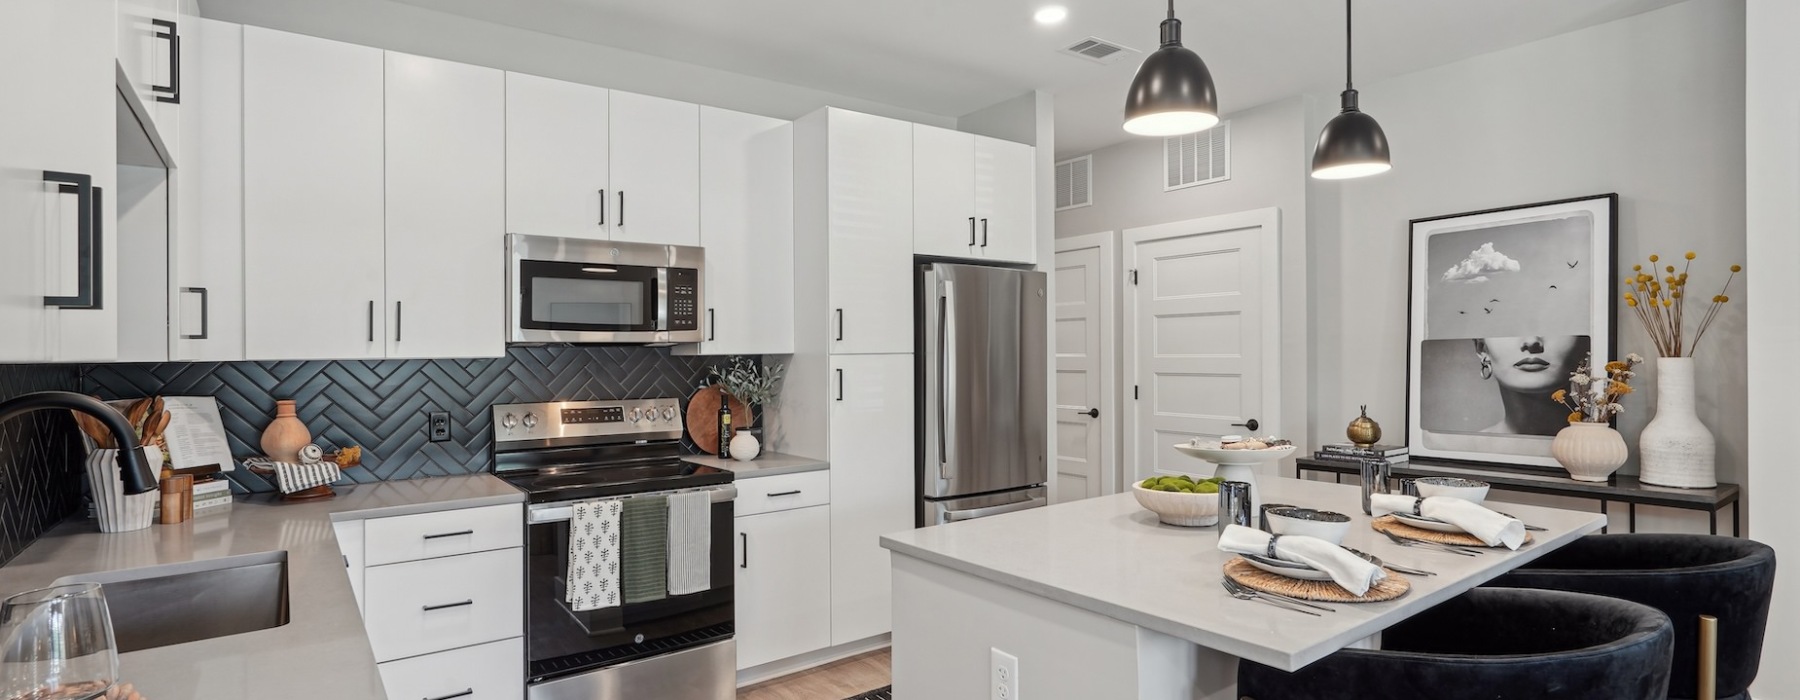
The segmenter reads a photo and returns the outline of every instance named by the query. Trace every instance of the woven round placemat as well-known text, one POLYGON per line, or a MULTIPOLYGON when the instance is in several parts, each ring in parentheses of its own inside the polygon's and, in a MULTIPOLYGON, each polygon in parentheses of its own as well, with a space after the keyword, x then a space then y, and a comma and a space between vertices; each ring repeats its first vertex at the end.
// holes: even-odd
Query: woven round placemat
MULTIPOLYGON (((1385 515, 1371 521, 1372 528, 1379 532, 1390 533, 1408 539, 1451 545, 1484 548, 1489 547, 1481 539, 1466 533, 1446 533, 1423 529, 1406 524, 1391 515, 1385 515)), ((1532 533, 1527 532, 1523 544, 1529 544, 1534 540, 1532 533)))
POLYGON ((1410 581, 1394 571, 1383 569, 1388 576, 1375 585, 1362 597, 1358 597, 1332 581, 1311 581, 1291 578, 1271 573, 1255 567, 1241 557, 1234 557, 1224 565, 1224 575, 1231 580, 1256 590, 1307 600, 1321 602, 1359 603, 1380 602, 1397 599, 1409 591, 1411 587, 1410 581))

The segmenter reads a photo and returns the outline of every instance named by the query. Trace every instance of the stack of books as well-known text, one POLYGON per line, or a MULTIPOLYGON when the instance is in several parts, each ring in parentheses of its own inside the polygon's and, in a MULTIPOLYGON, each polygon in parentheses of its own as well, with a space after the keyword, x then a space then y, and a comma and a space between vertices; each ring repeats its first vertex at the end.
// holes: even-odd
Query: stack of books
POLYGON ((1408 462, 1408 447, 1402 446, 1377 444, 1368 446, 1360 446, 1348 443, 1333 443, 1324 445, 1312 455, 1316 460, 1339 462, 1350 464, 1360 464, 1367 461, 1379 461, 1386 462, 1390 468, 1403 465, 1408 462))
POLYGON ((232 496, 230 480, 220 478, 209 481, 196 482, 193 486, 193 510, 198 511, 212 508, 232 505, 232 496))

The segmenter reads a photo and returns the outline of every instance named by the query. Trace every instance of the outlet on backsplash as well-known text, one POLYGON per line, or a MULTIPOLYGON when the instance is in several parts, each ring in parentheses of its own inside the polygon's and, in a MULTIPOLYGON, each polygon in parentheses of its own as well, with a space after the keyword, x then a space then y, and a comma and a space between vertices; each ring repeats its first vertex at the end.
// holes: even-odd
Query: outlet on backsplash
POLYGON ((429 441, 434 442, 442 442, 451 440, 451 429, 449 413, 440 411, 428 412, 428 419, 429 441))

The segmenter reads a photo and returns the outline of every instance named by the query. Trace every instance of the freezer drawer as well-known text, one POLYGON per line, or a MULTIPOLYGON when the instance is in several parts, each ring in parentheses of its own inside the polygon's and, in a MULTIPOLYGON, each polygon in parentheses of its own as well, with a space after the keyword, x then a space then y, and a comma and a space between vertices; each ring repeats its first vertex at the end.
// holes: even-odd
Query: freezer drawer
POLYGON ((1048 505, 1046 487, 1035 487, 994 494, 939 500, 921 499, 920 526, 932 526, 1019 511, 1048 505))

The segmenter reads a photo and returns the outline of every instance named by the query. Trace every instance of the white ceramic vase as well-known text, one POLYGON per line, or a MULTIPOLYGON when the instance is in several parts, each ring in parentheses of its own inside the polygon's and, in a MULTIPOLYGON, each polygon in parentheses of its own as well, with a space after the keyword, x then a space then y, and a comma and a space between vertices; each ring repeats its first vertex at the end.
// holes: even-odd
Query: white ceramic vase
POLYGON ((760 442, 757 437, 747 430, 737 430, 729 443, 732 458, 739 461, 749 461, 755 459, 760 452, 760 442))
POLYGON ((1551 445, 1551 453, 1575 481, 1604 482, 1625 463, 1629 455, 1629 450, 1622 436, 1607 423, 1578 422, 1570 424, 1557 433, 1551 445))
MULTIPOLYGON (((147 528, 152 524, 155 507, 161 496, 157 490, 135 495, 125 495, 117 461, 118 449, 96 449, 91 451, 86 464, 99 527, 102 532, 110 533, 125 532, 147 528)), ((152 474, 160 474, 162 465, 162 451, 154 446, 141 447, 152 474)))
POLYGON ((1695 406, 1695 372, 1693 358, 1657 358, 1657 377, 1658 395, 1656 416, 1642 431, 1639 441, 1641 463, 1640 480, 1645 484, 1683 488, 1711 488, 1717 485, 1715 473, 1715 442, 1710 430, 1699 420, 1695 406))

